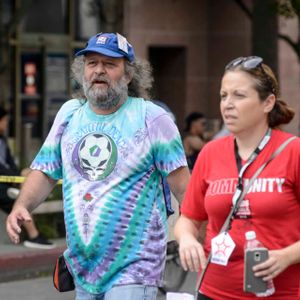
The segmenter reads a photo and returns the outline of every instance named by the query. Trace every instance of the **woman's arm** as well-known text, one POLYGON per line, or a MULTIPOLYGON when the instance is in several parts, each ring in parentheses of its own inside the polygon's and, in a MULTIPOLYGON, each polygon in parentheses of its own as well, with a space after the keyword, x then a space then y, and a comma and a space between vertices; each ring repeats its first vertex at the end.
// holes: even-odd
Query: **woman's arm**
POLYGON ((265 262, 258 265, 253 268, 256 276, 261 277, 266 281, 274 278, 282 272, 288 267, 294 264, 300 263, 300 241, 299 241, 287 247, 279 250, 269 250, 269 259, 265 262))
POLYGON ((179 244, 179 250, 181 262, 184 270, 188 270, 198 272, 200 268, 204 268, 206 263, 206 259, 204 251, 202 246, 199 240, 201 237, 201 228, 202 223, 188 218, 183 215, 181 215, 176 223, 174 230, 175 237, 179 244))

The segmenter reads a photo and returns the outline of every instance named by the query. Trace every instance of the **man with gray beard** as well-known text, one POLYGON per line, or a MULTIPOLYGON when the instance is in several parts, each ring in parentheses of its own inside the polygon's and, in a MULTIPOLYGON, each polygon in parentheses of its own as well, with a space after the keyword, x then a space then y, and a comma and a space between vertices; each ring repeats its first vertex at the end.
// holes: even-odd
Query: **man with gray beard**
POLYGON ((92 105, 101 109, 106 110, 116 107, 119 102, 125 99, 127 99, 128 95, 128 85, 124 77, 124 76, 118 81, 114 83, 110 81, 110 79, 103 76, 99 76, 95 75, 91 82, 84 78, 83 79, 83 89, 84 93, 89 100, 92 105), (102 82, 108 85, 108 89, 103 89, 92 86, 98 82, 102 82))
POLYGON ((111 33, 100 33, 90 38, 86 47, 77 53, 72 68, 74 79, 78 82, 80 87, 74 99, 67 101, 58 112, 49 134, 31 166, 32 170, 20 193, 13 210, 7 220, 7 232, 13 242, 18 243, 21 223, 30 222, 30 212, 42 202, 51 191, 57 180, 63 179, 64 211, 67 239, 67 249, 64 253, 64 258, 74 279, 77 300, 97 299, 110 300, 129 300, 156 299, 157 289, 162 283, 165 262, 167 235, 167 216, 163 193, 162 179, 166 179, 177 200, 181 201, 189 178, 189 174, 181 139, 177 128, 167 112, 150 101, 148 93, 152 84, 151 69, 148 63, 135 57, 134 49, 123 35, 111 33))

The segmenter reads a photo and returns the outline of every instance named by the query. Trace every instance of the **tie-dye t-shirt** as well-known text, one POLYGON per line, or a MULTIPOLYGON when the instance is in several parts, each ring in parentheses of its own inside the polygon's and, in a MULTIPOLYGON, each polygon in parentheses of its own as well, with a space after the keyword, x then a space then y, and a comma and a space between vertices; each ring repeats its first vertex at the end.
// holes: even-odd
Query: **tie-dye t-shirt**
POLYGON ((165 111, 151 102, 138 98, 129 97, 119 110, 110 115, 98 115, 93 112, 88 104, 75 99, 66 102, 59 111, 47 138, 32 164, 33 169, 40 170, 55 180, 63 178, 64 212, 68 247, 64 255, 71 269, 77 284, 91 293, 103 293, 114 285, 132 284, 161 285, 165 259, 167 230, 166 211, 162 191, 161 179, 177 168, 187 165, 181 140, 177 127, 165 111))

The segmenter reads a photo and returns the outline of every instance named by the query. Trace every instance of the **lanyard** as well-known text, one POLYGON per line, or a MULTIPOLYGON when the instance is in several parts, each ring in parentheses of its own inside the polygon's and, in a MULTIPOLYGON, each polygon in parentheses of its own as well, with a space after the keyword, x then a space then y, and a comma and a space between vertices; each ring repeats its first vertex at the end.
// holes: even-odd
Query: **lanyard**
POLYGON ((242 164, 241 159, 238 153, 238 149, 237 144, 235 139, 234 144, 234 146, 236 162, 239 173, 238 178, 238 184, 232 200, 234 205, 240 196, 242 192, 244 187, 243 184, 243 176, 247 168, 252 164, 259 154, 264 148, 269 141, 271 137, 271 129, 269 128, 266 133, 262 140, 261 140, 259 144, 253 152, 250 157, 247 161, 242 167, 242 164))

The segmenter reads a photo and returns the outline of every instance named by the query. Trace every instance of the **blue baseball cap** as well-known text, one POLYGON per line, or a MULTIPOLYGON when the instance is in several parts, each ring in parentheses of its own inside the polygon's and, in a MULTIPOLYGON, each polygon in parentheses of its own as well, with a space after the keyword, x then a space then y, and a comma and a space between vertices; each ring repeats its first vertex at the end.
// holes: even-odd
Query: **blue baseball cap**
POLYGON ((94 36, 90 38, 85 48, 79 51, 75 54, 76 56, 83 55, 89 52, 94 52, 102 54, 111 57, 119 58, 124 57, 131 62, 133 61, 135 57, 134 50, 131 44, 129 44, 126 38, 118 33, 99 33, 94 36))

